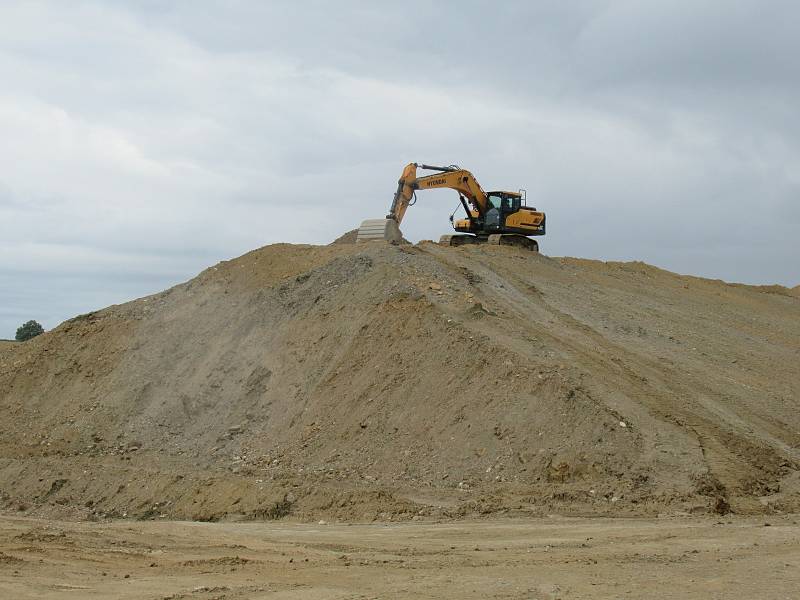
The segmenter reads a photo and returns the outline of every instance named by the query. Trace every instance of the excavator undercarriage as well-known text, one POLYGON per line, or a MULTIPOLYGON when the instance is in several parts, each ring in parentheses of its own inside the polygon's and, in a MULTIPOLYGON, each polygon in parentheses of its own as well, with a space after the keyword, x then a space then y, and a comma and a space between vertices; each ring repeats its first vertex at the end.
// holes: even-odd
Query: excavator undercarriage
POLYGON ((511 246, 517 247, 533 251, 538 252, 539 248, 538 242, 522 235, 514 234, 493 234, 486 236, 482 236, 467 234, 448 234, 440 236, 439 245, 452 247, 473 244, 481 244, 511 246))

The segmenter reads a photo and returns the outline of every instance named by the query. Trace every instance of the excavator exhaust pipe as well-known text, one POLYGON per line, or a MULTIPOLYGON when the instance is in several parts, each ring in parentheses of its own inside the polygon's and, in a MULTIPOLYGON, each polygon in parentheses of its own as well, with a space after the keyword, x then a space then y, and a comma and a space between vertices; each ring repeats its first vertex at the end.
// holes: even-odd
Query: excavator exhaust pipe
POLYGON ((363 221, 357 232, 356 242, 358 243, 378 240, 382 241, 398 243, 402 241, 402 234, 396 221, 390 218, 372 219, 363 221))

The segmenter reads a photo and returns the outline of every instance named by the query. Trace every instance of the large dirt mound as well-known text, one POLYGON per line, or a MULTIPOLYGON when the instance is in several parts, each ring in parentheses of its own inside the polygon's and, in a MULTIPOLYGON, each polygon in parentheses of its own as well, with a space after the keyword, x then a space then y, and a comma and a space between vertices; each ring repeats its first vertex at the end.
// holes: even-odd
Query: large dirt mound
POLYGON ((156 295, 73 319, 29 342, 0 347, 0 409, 5 418, 0 439, 0 497, 6 510, 110 516, 194 518, 298 518, 387 519, 515 511, 519 512, 648 513, 683 511, 751 512, 800 509, 800 300, 788 294, 677 275, 644 264, 558 259, 503 247, 388 246, 390 245, 269 246, 208 269, 193 280, 156 295))

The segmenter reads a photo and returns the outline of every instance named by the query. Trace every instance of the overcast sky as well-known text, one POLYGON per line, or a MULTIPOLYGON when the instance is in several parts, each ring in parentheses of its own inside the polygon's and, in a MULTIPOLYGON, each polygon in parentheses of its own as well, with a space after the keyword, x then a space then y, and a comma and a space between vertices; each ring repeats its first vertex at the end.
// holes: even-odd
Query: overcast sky
MULTIPOLYGON (((410 161, 460 165, 473 171, 485 189, 527 189, 529 202, 548 214, 548 235, 539 241, 545 254, 647 262, 679 272, 750 283, 800 284, 800 2, 707 0, 436 2, 161 0, 40 2, 3 0, 0 4, 0 337, 12 338, 18 325, 33 317, 49 329, 71 316, 152 293, 189 278, 209 265, 274 241, 326 243, 365 219, 384 216, 403 166, 410 161)), ((402 230, 412 241, 448 233, 448 216, 459 204, 454 191, 428 191, 408 213, 402 230)))

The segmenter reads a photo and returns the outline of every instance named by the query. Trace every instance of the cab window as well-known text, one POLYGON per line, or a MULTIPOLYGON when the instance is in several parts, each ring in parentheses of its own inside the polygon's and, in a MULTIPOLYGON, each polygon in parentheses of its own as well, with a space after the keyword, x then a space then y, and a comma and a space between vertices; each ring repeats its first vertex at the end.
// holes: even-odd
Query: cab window
POLYGON ((490 206, 494 208, 499 209, 503 208, 502 204, 504 199, 498 195, 493 195, 489 194, 488 199, 490 206))

